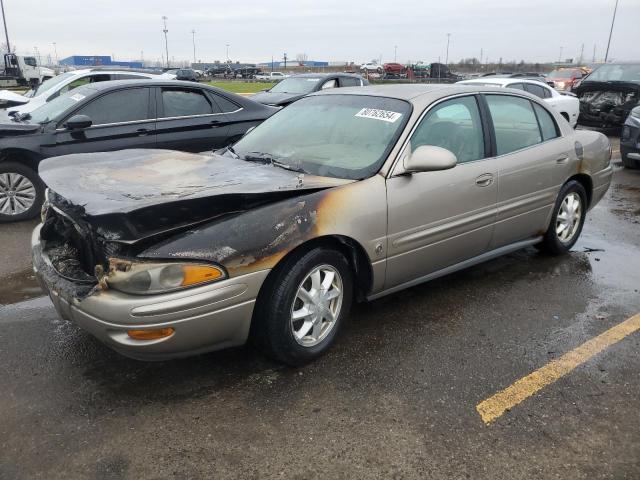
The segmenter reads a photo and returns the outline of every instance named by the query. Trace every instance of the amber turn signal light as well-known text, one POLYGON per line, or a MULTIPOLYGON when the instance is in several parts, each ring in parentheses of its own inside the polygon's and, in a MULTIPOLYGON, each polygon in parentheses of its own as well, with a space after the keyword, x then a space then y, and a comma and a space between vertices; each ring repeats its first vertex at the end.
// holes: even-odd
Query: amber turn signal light
POLYGON ((169 328, 153 329, 142 329, 128 330, 127 333, 130 338, 137 340, 154 340, 164 338, 171 336, 174 332, 173 328, 167 327, 169 328))
POLYGON ((183 275, 182 286, 189 286, 212 281, 218 279, 223 276, 223 272, 219 269, 215 267, 206 265, 184 265, 182 268, 183 275))

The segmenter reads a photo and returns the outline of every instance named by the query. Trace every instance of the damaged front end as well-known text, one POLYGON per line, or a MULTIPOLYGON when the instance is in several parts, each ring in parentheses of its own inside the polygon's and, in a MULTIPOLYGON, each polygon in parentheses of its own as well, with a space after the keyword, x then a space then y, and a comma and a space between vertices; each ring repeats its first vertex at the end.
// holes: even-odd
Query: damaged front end
POLYGON ((640 103, 640 84, 628 82, 583 82, 576 91, 580 101, 580 114, 578 123, 582 125, 601 127, 605 128, 622 126, 632 109, 640 103))

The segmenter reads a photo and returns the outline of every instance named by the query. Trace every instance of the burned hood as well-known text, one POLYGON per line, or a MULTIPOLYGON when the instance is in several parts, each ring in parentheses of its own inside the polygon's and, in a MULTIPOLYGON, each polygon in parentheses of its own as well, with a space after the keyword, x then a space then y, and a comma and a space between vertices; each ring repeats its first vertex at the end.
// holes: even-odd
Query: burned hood
POLYGON ((348 180, 308 175, 290 171, 271 165, 245 161, 211 153, 195 154, 166 150, 135 150, 71 155, 49 158, 40 163, 39 172, 41 177, 67 212, 90 223, 102 234, 112 240, 133 242, 162 232, 166 232, 228 214, 243 212, 257 206, 352 182, 348 180))
POLYGON ((606 127, 622 125, 632 109, 640 103, 640 83, 615 81, 608 82, 590 81, 583 81, 575 91, 580 101, 580 123, 606 127))
POLYGON ((268 105, 279 105, 291 103, 303 97, 305 94, 292 93, 280 92, 272 92, 266 91, 264 92, 260 92, 250 97, 252 101, 253 100, 260 103, 268 105))

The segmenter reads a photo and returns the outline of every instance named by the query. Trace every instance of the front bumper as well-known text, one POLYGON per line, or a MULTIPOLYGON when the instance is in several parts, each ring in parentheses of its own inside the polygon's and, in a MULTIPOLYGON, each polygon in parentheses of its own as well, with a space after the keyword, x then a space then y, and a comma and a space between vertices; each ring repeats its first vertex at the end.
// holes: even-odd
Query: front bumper
POLYGON ((247 339, 256 298, 269 271, 265 270, 199 287, 158 295, 131 295, 111 290, 97 290, 83 297, 78 286, 60 276, 51 265, 41 243, 39 225, 34 231, 32 237, 32 251, 34 271, 42 287, 49 295, 58 313, 62 318, 72 321, 113 349, 126 356, 143 360, 161 360, 187 356, 244 344, 247 339), (175 329, 171 336, 155 340, 134 340, 127 335, 127 331, 133 329, 159 329, 169 327, 175 329))

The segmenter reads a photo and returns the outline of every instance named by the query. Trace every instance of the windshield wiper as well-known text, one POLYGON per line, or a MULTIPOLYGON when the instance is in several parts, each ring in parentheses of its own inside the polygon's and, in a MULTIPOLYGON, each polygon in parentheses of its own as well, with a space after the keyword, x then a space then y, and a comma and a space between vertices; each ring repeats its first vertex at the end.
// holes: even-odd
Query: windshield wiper
POLYGON ((234 157, 235 158, 239 159, 240 157, 235 151, 232 146, 228 146, 227 145, 226 150, 231 153, 234 157))
POLYGON ((264 164, 268 164, 288 170, 300 173, 306 173, 302 168, 290 165, 279 160, 274 156, 270 154, 262 152, 249 152, 243 156, 243 160, 254 162, 260 162, 264 164))

